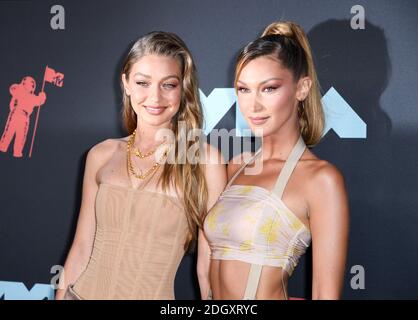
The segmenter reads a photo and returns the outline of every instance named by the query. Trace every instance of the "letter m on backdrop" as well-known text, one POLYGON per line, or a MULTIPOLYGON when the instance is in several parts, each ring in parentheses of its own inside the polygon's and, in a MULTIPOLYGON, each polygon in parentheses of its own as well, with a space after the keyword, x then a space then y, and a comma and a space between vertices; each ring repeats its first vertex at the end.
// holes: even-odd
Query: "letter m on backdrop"
MULTIPOLYGON (((353 109, 332 86, 322 98, 325 116, 325 121, 324 136, 331 128, 341 138, 360 138, 365 139, 367 136, 367 125, 358 115, 353 109)), ((234 88, 215 88, 207 97, 200 89, 200 98, 202 102, 204 117, 204 131, 207 136, 235 103, 236 117, 235 126, 237 136, 245 136, 244 132, 248 132, 249 127, 239 109, 234 88)))
POLYGON ((35 284, 30 291, 22 282, 0 281, 0 300, 42 300, 46 299, 53 300, 54 298, 54 291, 53 287, 49 284, 35 284))

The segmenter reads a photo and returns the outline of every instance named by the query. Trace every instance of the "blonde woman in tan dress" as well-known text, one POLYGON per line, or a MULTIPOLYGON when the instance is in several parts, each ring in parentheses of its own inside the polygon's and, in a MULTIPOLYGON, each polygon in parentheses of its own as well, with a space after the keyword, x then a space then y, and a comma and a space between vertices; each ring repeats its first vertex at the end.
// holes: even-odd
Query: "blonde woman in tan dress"
POLYGON ((198 93, 196 70, 190 53, 183 41, 175 34, 163 32, 152 32, 139 39, 133 46, 127 56, 121 74, 121 82, 124 95, 123 115, 125 127, 130 136, 118 139, 108 139, 96 145, 88 152, 84 176, 81 208, 75 237, 67 258, 55 299, 174 299, 174 279, 181 260, 192 240, 196 239, 197 229, 202 226, 202 218, 216 201, 226 184, 226 170, 224 165, 214 163, 207 154, 219 156, 218 150, 195 139, 181 143, 182 128, 188 132, 202 127, 202 113, 198 93), (199 147, 194 154, 198 162, 179 156, 197 143, 199 147), (160 132, 172 132, 161 140, 160 132))

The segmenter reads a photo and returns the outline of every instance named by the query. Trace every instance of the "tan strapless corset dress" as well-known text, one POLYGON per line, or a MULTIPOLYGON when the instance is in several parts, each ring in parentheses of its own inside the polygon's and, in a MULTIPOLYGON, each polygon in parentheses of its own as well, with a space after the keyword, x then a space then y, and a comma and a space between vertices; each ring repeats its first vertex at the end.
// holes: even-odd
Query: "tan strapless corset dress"
POLYGON ((177 198, 158 192, 137 189, 105 183, 100 183, 96 199, 96 231, 93 249, 89 263, 85 270, 74 284, 73 289, 82 299, 174 299, 174 281, 177 270, 184 254, 184 244, 186 240, 188 229, 187 220, 182 206, 177 198))

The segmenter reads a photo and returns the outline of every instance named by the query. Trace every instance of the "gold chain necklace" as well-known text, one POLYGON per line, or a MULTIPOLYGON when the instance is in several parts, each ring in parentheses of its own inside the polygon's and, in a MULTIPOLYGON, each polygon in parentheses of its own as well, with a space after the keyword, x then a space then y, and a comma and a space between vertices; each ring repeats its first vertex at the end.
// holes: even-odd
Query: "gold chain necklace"
POLYGON ((128 172, 129 172, 137 178, 142 180, 146 178, 160 166, 162 161, 168 154, 168 149, 165 151, 163 155, 158 162, 155 163, 149 170, 144 173, 141 172, 143 171, 139 169, 140 173, 136 173, 132 164, 131 157, 131 147, 133 146, 135 138, 136 133, 136 129, 132 134, 130 139, 128 140, 127 147, 127 160, 128 172))
MULTIPOLYGON (((155 153, 155 152, 161 145, 165 143, 165 141, 163 141, 156 147, 150 151, 144 154, 140 151, 139 147, 136 148, 135 153, 136 156, 142 159, 143 158, 147 157, 155 153)), ((134 134, 136 134, 136 130, 135 128, 134 134)))

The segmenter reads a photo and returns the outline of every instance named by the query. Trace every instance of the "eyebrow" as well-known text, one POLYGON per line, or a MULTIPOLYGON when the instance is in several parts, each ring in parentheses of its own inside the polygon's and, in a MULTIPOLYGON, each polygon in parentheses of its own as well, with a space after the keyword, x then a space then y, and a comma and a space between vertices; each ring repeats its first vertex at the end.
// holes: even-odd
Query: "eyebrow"
MULTIPOLYGON (((263 84, 269 81, 274 80, 283 80, 282 78, 274 77, 261 81, 263 82, 260 82, 260 84, 263 84)), ((246 83, 240 80, 238 80, 237 83, 240 83, 246 85, 246 83)))
MULTIPOLYGON (((180 81, 180 78, 176 75, 169 75, 161 79, 164 80, 165 80, 169 78, 175 78, 180 81)), ((134 74, 135 75, 133 76, 140 75, 147 78, 151 78, 151 76, 146 74, 140 73, 142 72, 138 72, 134 74)))

